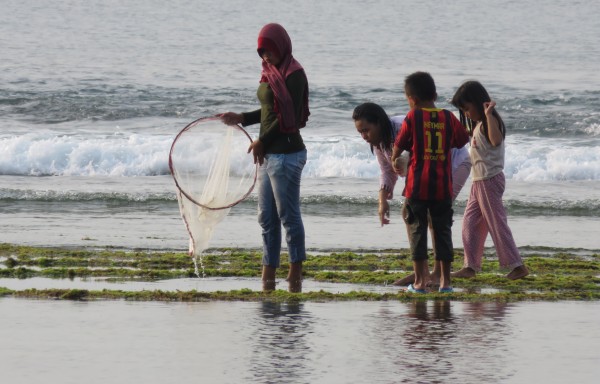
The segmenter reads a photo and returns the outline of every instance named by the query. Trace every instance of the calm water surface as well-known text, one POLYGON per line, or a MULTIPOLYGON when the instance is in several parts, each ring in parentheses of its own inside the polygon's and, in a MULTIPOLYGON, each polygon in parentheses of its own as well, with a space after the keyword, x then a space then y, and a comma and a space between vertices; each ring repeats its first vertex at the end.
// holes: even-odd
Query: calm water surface
POLYGON ((600 303, 565 302, 553 303, 466 303, 439 301, 406 303, 390 302, 354 302, 283 304, 267 302, 137 303, 119 301, 73 302, 2 298, 0 302, 0 368, 3 383, 341 383, 566 383, 594 383, 600 373, 598 348, 600 335, 597 321, 600 315, 600 303))

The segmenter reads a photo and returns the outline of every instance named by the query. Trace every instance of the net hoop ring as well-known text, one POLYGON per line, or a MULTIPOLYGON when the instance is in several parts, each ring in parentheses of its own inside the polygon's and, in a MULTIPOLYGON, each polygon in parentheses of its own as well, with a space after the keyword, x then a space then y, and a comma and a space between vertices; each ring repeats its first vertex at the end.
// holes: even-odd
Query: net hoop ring
MULTIPOLYGON (((211 207, 200 203, 182 189, 175 175, 174 168, 173 159, 172 157, 175 144, 182 134, 183 134, 199 123, 207 121, 220 120, 220 116, 212 116, 208 117, 203 117, 195 120, 190 123, 179 132, 172 142, 169 154, 169 168, 176 186, 180 193, 184 195, 188 200, 201 207, 210 210, 218 210, 231 208, 239 203, 249 196, 255 186, 257 178, 257 173, 258 165, 255 165, 255 169, 253 181, 251 186, 245 194, 238 200, 228 205, 217 207, 211 207)), ((230 127, 234 127, 243 133, 252 144, 252 139, 250 136, 240 125, 237 124, 230 127)))

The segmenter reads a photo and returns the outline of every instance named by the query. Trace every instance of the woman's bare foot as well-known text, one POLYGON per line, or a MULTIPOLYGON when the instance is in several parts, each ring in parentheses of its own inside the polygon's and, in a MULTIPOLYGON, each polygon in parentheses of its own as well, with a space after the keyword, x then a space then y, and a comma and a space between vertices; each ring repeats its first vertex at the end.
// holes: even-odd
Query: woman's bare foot
POLYGON ((509 273, 506 276, 508 279, 515 280, 522 278, 523 278, 529 274, 529 272, 527 268, 523 265, 522 265, 515 268, 509 273))
POLYGON ((392 285, 397 286, 407 286, 414 283, 414 277, 415 277, 414 273, 397 280, 392 283, 392 285))
POLYGON ((456 272, 451 273, 451 277, 456 278, 471 278, 475 277, 476 273, 475 270, 469 267, 465 267, 456 272))

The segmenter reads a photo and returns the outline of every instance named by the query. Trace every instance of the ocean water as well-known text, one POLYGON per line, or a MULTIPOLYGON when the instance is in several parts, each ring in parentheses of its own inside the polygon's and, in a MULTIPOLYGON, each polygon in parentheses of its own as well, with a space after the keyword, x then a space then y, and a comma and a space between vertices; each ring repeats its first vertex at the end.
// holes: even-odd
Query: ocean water
MULTIPOLYGON (((257 32, 266 22, 281 22, 291 34, 295 57, 304 65, 309 79, 311 118, 302 133, 308 147, 308 160, 303 176, 302 201, 309 248, 383 248, 408 246, 399 217, 402 181, 397 185, 391 225, 380 229, 376 213, 379 169, 375 158, 356 132, 351 119, 352 108, 365 101, 378 102, 392 115, 408 111, 402 88, 404 76, 418 69, 430 72, 437 82, 439 107, 451 108, 447 101, 463 80, 478 79, 488 88, 508 126, 506 161, 507 190, 504 198, 517 244, 600 249, 600 78, 597 73, 600 27, 595 18, 598 8, 594 2, 532 1, 500 1, 484 5, 476 1, 314 1, 276 3, 256 0, 250 8, 245 1, 210 2, 206 1, 62 1, 48 2, 4 0, 0 17, 0 184, 0 241, 31 245, 100 246, 159 249, 187 249, 187 234, 180 217, 168 164, 169 149, 176 134, 193 119, 227 111, 254 110, 261 62, 255 50, 257 32)), ((233 209, 210 243, 214 246, 260 247, 255 194, 233 209)), ((454 233, 456 247, 460 247, 460 217, 468 195, 468 184, 457 200, 454 233)), ((258 127, 248 127, 249 134, 256 137, 258 127)))

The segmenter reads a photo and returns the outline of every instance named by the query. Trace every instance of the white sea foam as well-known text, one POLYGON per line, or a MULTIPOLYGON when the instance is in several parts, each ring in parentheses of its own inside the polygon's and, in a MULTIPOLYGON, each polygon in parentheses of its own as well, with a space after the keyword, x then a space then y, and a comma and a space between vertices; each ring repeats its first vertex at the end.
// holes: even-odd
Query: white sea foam
POLYGON ((30 175, 35 176, 54 175, 77 176, 150 176, 168 173, 168 156, 170 137, 133 134, 127 136, 93 137, 87 137, 63 135, 56 135, 46 132, 39 132, 15 136, 0 138, 0 175, 30 175))
MULTIPOLYGON (((58 135, 48 131, 28 133, 20 136, 7 136, 0 138, 0 175, 18 175, 41 176, 50 175, 73 176, 149 176, 169 174, 168 158, 173 136, 164 135, 124 134, 105 136, 58 135)), ((507 138, 505 170, 507 178, 526 181, 600 180, 600 145, 594 145, 593 139, 581 140, 552 138, 546 139, 514 135, 507 138)), ((349 177, 363 179, 378 178, 380 170, 376 158, 369 150, 369 146, 358 137, 348 136, 335 141, 307 136, 308 159, 304 172, 304 178, 349 177)), ((210 161, 199 148, 197 157, 189 160, 201 165, 210 161)))
POLYGON ((584 140, 577 142, 573 140, 561 139, 546 139, 546 140, 518 137, 513 139, 509 138, 507 144, 505 163, 505 172, 508 178, 525 181, 545 181, 554 180, 558 181, 575 180, 600 180, 600 145, 587 145, 584 140))
POLYGON ((600 136, 600 123, 593 123, 591 124, 585 128, 584 127, 584 132, 592 136, 600 136))

